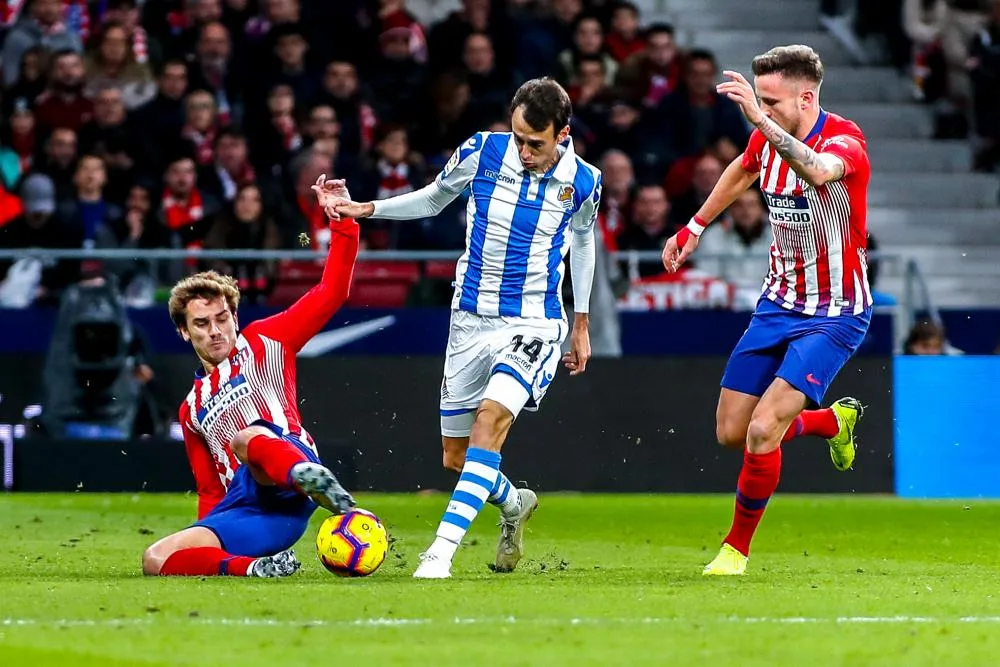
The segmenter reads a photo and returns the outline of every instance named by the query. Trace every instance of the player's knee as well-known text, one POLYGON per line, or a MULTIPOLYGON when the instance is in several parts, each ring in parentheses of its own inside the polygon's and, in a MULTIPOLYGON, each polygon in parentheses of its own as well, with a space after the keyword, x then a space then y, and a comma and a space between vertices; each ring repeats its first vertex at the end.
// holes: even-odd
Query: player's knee
POLYGON ((751 420, 747 430, 746 441, 747 445, 752 451, 757 447, 764 445, 777 437, 780 441, 779 425, 777 420, 773 416, 764 414, 765 415, 755 415, 751 420))
POLYGON ((155 576, 159 575, 167 556, 154 544, 149 547, 143 552, 142 559, 142 570, 144 575, 151 576, 155 576))
POLYGON ((728 449, 741 450, 745 447, 747 435, 746 429, 734 429, 732 425, 721 422, 717 424, 716 431, 717 442, 728 449))
POLYGON ((509 411, 499 404, 495 403, 486 403, 478 409, 475 420, 474 429, 478 431, 488 433, 492 437, 505 433, 513 421, 513 417, 509 411))
POLYGON ((250 426, 237 433, 234 437, 230 444, 231 449, 233 453, 240 461, 244 463, 248 461, 248 449, 250 441, 258 435, 271 435, 269 431, 259 426, 250 426))

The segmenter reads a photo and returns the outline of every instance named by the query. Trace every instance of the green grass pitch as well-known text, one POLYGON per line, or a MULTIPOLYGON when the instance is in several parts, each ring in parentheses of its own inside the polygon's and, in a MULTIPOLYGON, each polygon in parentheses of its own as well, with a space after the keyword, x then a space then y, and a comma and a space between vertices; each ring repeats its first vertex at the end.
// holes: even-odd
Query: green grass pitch
POLYGON ((188 523, 195 508, 193 497, 149 495, 7 495, 0 497, 0 666, 318 665, 704 665, 995 665, 1000 651, 1000 554, 997 548, 1000 502, 913 502, 884 497, 776 496, 764 518, 746 578, 703 579, 700 568, 713 556, 731 515, 731 496, 698 496, 545 494, 527 535, 527 555, 516 573, 500 576, 489 571, 496 539, 496 510, 487 506, 457 557, 452 581, 412 581, 417 555, 429 542, 447 498, 442 495, 362 495, 359 504, 381 515, 395 541, 385 565, 370 578, 345 580, 326 573, 315 558, 313 540, 320 512, 297 549, 305 566, 296 576, 282 580, 143 578, 138 559, 147 543, 188 523))

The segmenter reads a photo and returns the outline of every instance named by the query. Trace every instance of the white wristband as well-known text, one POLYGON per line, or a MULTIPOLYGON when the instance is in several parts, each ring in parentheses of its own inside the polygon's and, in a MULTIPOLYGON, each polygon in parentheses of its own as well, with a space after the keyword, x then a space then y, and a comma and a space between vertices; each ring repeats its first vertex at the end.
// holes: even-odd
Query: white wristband
POLYGON ((700 223, 693 217, 687 224, 686 227, 695 237, 700 237, 707 227, 707 225, 703 225, 700 223))

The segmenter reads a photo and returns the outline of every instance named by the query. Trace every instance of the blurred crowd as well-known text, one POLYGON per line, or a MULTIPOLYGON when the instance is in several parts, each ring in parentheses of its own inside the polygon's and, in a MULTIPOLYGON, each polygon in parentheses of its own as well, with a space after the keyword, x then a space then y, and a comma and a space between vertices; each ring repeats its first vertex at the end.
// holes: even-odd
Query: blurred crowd
MULTIPOLYGON (((881 36, 892 64, 902 73, 913 77, 915 98, 934 106, 936 119, 935 136, 940 139, 972 139, 975 151, 974 169, 993 173, 1000 165, 1000 0, 858 0, 854 27, 861 36, 872 34, 881 36)), ((836 5, 838 0, 825 0, 825 4, 836 5)))
MULTIPOLYGON (((420 188, 434 177, 460 142, 479 129, 507 130, 511 92, 527 78, 550 74, 566 86, 574 103, 573 134, 578 152, 604 170, 604 192, 599 228, 605 250, 656 250, 698 209, 727 163, 740 153, 750 133, 737 106, 714 91, 719 69, 711 51, 678 48, 673 25, 644 21, 636 4, 617 0, 462 0, 461 7, 433 25, 422 25, 400 0, 0 0, 3 21, 0 147, 0 247, 274 249, 324 246, 325 217, 308 189, 320 173, 346 178, 355 199, 383 198, 420 188)), ((95 274, 113 273, 138 303, 171 280, 200 266, 189 262, 0 262, 0 302, 16 302, 19 290, 43 299, 56 297, 63 286, 95 274)), ((465 246, 465 202, 461 197, 432 222, 370 222, 362 228, 366 249, 449 250, 465 246)), ((762 202, 753 191, 740 199, 706 237, 703 251, 764 257, 771 239, 762 202)), ((236 275, 249 301, 267 299, 285 267, 277 262, 213 262, 211 266, 236 275)), ((984 40, 983 50, 970 53, 987 72, 996 58, 984 40)), ((640 277, 661 272, 656 262, 639 265, 640 277)), ((759 285, 761 266, 754 266, 753 284, 759 285)))

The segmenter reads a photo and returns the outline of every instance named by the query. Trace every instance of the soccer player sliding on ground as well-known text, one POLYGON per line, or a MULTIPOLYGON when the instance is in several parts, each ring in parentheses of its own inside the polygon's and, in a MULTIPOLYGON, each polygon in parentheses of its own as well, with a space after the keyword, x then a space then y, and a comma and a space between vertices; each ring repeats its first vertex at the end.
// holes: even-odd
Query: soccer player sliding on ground
POLYGON ((703 569, 706 575, 743 575, 746 568, 752 537, 780 478, 782 443, 804 434, 827 438, 833 463, 837 470, 848 471, 855 458, 854 427, 864 411, 856 398, 842 398, 826 409, 806 410, 807 406, 820 405, 831 382, 864 339, 871 318, 872 300, 867 275, 866 252, 867 243, 866 202, 870 171, 865 138, 857 124, 822 109, 818 101, 824 68, 816 52, 804 45, 776 47, 752 60, 756 92, 741 74, 729 71, 717 90, 739 104, 748 121, 755 127, 743 156, 733 160, 696 216, 664 246, 663 263, 668 272, 676 271, 697 246, 704 228, 757 179, 768 203, 774 237, 763 292, 749 326, 732 353, 723 376, 717 414, 717 439, 726 446, 745 450, 743 466, 739 476, 733 522, 717 557, 703 569))
POLYGON ((375 202, 339 202, 334 209, 342 216, 355 218, 416 219, 434 216, 469 187, 467 249, 458 262, 440 404, 444 466, 461 475, 431 547, 423 554, 415 578, 450 578, 452 559, 469 526, 487 500, 501 509, 501 531, 495 561, 496 571, 513 571, 523 552, 523 528, 538 503, 534 491, 515 488, 500 470, 502 445, 520 410, 536 410, 558 368, 560 347, 569 329, 562 303, 563 260, 570 245, 575 311, 570 350, 562 358, 572 376, 584 372, 590 353, 588 312, 595 265, 594 225, 601 192, 600 171, 576 156, 569 133, 570 101, 564 89, 549 78, 526 81, 516 93, 511 104, 513 132, 475 134, 460 146, 433 183, 418 191, 375 202))
MULTIPOLYGON (((321 282, 285 311, 238 330, 237 312, 240 293, 234 278, 209 271, 182 279, 171 290, 169 313, 181 336, 192 344, 202 366, 196 373, 193 388, 179 408, 179 420, 198 492, 198 520, 191 526, 157 541, 142 554, 143 572, 148 575, 222 575, 268 577, 291 575, 300 565, 290 548, 302 535, 317 504, 338 515, 354 507, 354 501, 329 469, 321 465, 314 441, 301 424, 296 395, 296 354, 328 321, 347 298, 359 245, 358 225, 351 219, 330 219, 331 242, 321 282)), ((313 188, 325 206, 336 197, 350 197, 343 181, 327 181, 324 174, 313 188)))

